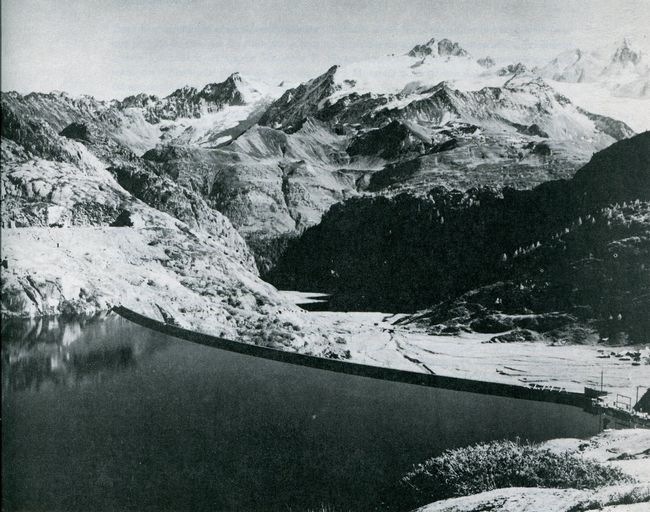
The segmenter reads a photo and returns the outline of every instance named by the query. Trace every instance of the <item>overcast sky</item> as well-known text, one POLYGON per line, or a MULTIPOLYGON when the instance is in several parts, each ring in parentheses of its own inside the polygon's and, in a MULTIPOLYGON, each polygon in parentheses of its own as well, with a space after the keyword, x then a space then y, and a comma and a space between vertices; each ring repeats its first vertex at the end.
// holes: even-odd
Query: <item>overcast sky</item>
POLYGON ((272 81, 302 81, 322 73, 332 64, 342 64, 392 53, 402 53, 432 37, 453 39, 477 57, 490 54, 500 62, 521 61, 536 64, 544 63, 566 48, 599 46, 628 35, 647 48, 650 19, 650 0, 529 0, 439 1, 287 0, 2 0, 2 90, 33 91, 65 90, 74 94, 88 93, 103 98, 120 98, 138 91, 165 94, 185 84, 198 86, 222 80, 234 71, 272 81))

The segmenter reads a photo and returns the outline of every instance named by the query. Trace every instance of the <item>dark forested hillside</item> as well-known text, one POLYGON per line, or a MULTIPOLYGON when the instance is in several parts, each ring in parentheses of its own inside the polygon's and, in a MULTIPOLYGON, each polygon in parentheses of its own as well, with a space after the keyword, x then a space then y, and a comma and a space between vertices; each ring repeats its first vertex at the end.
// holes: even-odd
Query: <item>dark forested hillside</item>
POLYGON ((401 195, 391 198, 356 198, 331 208, 321 222, 292 243, 267 278, 276 286, 334 293, 332 306, 344 309, 382 309, 392 311, 409 311, 439 305, 428 317, 432 323, 454 320, 454 325, 497 332, 520 326, 546 331, 568 324, 570 319, 552 321, 541 327, 530 321, 503 319, 500 326, 496 314, 525 315, 558 312, 586 321, 599 322, 601 334, 618 327, 615 321, 630 322, 626 329, 641 339, 650 311, 650 131, 618 143, 595 155, 572 179, 547 182, 531 190, 477 188, 464 192, 435 187, 423 198, 401 195), (466 311, 449 311, 469 303, 474 304, 466 311))

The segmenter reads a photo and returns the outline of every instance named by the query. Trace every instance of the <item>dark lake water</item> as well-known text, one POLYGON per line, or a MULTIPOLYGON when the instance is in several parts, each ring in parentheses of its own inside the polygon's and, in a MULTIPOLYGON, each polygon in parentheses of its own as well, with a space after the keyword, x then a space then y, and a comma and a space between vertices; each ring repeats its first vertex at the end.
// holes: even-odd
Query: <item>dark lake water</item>
POLYGON ((598 432, 598 418, 574 407, 460 392, 371 379, 284 364, 200 346, 151 331, 113 315, 80 323, 55 320, 3 323, 2 477, 4 510, 93 511, 116 510, 160 511, 281 510, 305 511, 325 504, 340 510, 374 510, 384 492, 413 465, 448 448, 489 440, 519 437, 536 441, 556 437, 585 437, 598 432))

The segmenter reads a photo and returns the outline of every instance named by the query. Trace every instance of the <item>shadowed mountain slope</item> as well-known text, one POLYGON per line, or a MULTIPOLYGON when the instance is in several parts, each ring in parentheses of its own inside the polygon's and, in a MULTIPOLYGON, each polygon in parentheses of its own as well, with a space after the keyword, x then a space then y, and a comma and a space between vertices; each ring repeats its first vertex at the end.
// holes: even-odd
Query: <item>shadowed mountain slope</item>
POLYGON ((576 321, 601 322, 600 327, 620 314, 626 324, 622 330, 642 342, 650 308, 650 184, 650 131, 603 149, 571 179, 548 182, 524 192, 511 189, 475 188, 465 192, 436 187, 420 198, 402 194, 391 198, 357 198, 331 208, 320 223, 293 242, 267 277, 276 286, 333 293, 332 306, 345 309, 379 309, 393 311, 411 311, 443 302, 431 315, 436 324, 453 319, 456 326, 503 331, 521 324, 547 331, 564 326, 576 321), (501 315, 561 314, 556 320, 540 326, 533 322, 495 321, 501 315), (493 328, 472 322, 482 319, 493 328))

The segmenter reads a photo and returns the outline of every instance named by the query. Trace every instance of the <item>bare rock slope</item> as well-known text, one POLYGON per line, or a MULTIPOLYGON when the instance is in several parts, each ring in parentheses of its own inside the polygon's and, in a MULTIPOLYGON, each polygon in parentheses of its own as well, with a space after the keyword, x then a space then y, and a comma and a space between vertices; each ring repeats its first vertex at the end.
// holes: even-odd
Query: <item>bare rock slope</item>
POLYGON ((103 163, 78 142, 67 140, 63 146, 66 152, 77 155, 77 164, 38 158, 10 140, 3 140, 2 207, 2 316, 91 315, 121 304, 155 319, 195 330, 280 348, 318 353, 329 345, 328 338, 309 322, 299 310, 283 300, 272 287, 260 280, 248 247, 224 216, 202 204, 200 197, 192 200, 210 212, 210 222, 205 226, 189 223, 146 204, 122 188, 103 163))

